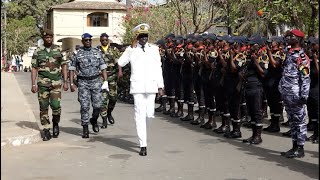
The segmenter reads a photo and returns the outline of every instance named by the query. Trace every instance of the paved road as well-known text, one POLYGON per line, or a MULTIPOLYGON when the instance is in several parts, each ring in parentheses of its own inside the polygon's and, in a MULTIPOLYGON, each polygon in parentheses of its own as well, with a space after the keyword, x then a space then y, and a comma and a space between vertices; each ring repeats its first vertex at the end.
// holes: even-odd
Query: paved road
MULTIPOLYGON (((44 142, 12 148, 4 148, 1 153, 1 177, 6 180, 76 180, 99 179, 124 180, 180 180, 208 180, 216 179, 233 180, 265 180, 269 179, 276 180, 288 179, 293 180, 318 179, 319 172, 318 167, 318 145, 307 143, 305 147, 307 157, 300 159, 288 159, 280 156, 279 152, 291 148, 290 138, 285 138, 278 134, 263 134, 263 144, 256 146, 244 144, 239 140, 224 139, 222 135, 217 135, 210 131, 206 131, 179 120, 158 114, 149 129, 148 157, 141 157, 137 154, 139 150, 133 118, 133 110, 132 105, 118 103, 115 109, 114 116, 116 120, 115 125, 111 126, 97 134, 91 132, 90 139, 81 139, 82 128, 80 124, 79 104, 76 93, 64 92, 62 99, 62 113, 61 132, 59 138, 44 142)), ((36 95, 30 93, 30 73, 17 73, 16 77, 37 118, 39 113, 36 95)), ((242 127, 244 138, 251 136, 251 131, 242 127)), ((288 128, 281 128, 284 133, 288 128)), ((22 110, 17 108, 17 113, 22 110)))

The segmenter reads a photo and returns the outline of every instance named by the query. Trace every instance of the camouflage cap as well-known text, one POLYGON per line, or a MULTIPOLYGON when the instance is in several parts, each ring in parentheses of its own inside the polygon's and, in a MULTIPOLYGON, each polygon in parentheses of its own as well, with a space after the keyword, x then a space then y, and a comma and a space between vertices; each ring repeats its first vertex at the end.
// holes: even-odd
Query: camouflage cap
POLYGON ((53 31, 49 29, 43 29, 42 34, 42 36, 47 36, 48 35, 53 36, 53 31))

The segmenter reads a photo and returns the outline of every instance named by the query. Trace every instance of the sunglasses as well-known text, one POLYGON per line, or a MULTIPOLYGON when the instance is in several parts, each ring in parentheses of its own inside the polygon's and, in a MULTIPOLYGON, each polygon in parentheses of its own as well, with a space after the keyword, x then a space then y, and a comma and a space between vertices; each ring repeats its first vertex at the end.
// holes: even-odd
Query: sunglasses
POLYGON ((84 39, 83 41, 87 42, 91 42, 93 40, 91 39, 84 39))

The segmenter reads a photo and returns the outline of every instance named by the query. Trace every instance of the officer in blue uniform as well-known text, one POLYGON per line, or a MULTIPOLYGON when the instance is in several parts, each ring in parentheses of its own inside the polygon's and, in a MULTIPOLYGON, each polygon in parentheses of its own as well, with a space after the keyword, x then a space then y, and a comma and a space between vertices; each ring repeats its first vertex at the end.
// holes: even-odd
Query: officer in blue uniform
POLYGON ((285 36, 289 46, 286 53, 287 53, 286 58, 283 65, 283 70, 282 77, 279 84, 279 90, 282 95, 284 105, 288 116, 288 120, 290 124, 291 134, 293 146, 290 150, 286 152, 282 152, 281 155, 289 158, 304 157, 304 145, 306 138, 307 133, 306 118, 306 113, 305 108, 309 94, 310 84, 310 78, 309 74, 310 68, 310 61, 308 57, 305 53, 301 46, 303 43, 304 33, 297 29, 293 29, 285 36))

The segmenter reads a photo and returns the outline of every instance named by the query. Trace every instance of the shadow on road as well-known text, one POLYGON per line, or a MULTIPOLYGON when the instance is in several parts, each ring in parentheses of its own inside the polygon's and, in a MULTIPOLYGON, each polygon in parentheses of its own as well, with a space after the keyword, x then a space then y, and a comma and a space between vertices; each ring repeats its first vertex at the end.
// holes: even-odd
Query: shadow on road
MULTIPOLYGON (((139 146, 137 146, 137 143, 130 141, 129 141, 124 138, 136 138, 135 136, 127 135, 114 135, 107 137, 97 136, 98 133, 91 133, 92 131, 90 130, 90 137, 87 142, 102 142, 108 145, 112 146, 117 147, 124 150, 136 153, 138 153, 139 146)), ((79 128, 71 127, 60 127, 60 131, 78 136, 79 136, 80 139, 82 135, 82 128, 80 125, 79 128)))
MULTIPOLYGON (((300 159, 290 159, 280 156, 280 152, 269 149, 263 148, 259 146, 250 145, 242 143, 242 139, 229 139, 225 138, 221 135, 214 133, 210 130, 203 129, 198 126, 191 125, 190 122, 184 122, 177 118, 172 118, 168 116, 161 113, 156 113, 157 117, 170 123, 173 123, 179 126, 198 132, 200 132, 207 135, 221 138, 217 139, 222 142, 225 142, 237 147, 241 151, 245 152, 245 153, 256 157, 261 160, 272 162, 276 162, 278 166, 286 167, 293 171, 300 172, 307 176, 311 178, 318 179, 319 175, 318 164, 314 164, 299 160, 300 159)), ((319 158, 318 152, 315 152, 306 150, 305 153, 311 153, 312 157, 319 158)), ((222 118, 218 118, 219 120, 222 118)))
POLYGON ((17 122, 16 125, 22 128, 28 128, 36 130, 40 130, 40 128, 39 128, 37 123, 36 122, 24 121, 19 121, 21 122, 17 122))

